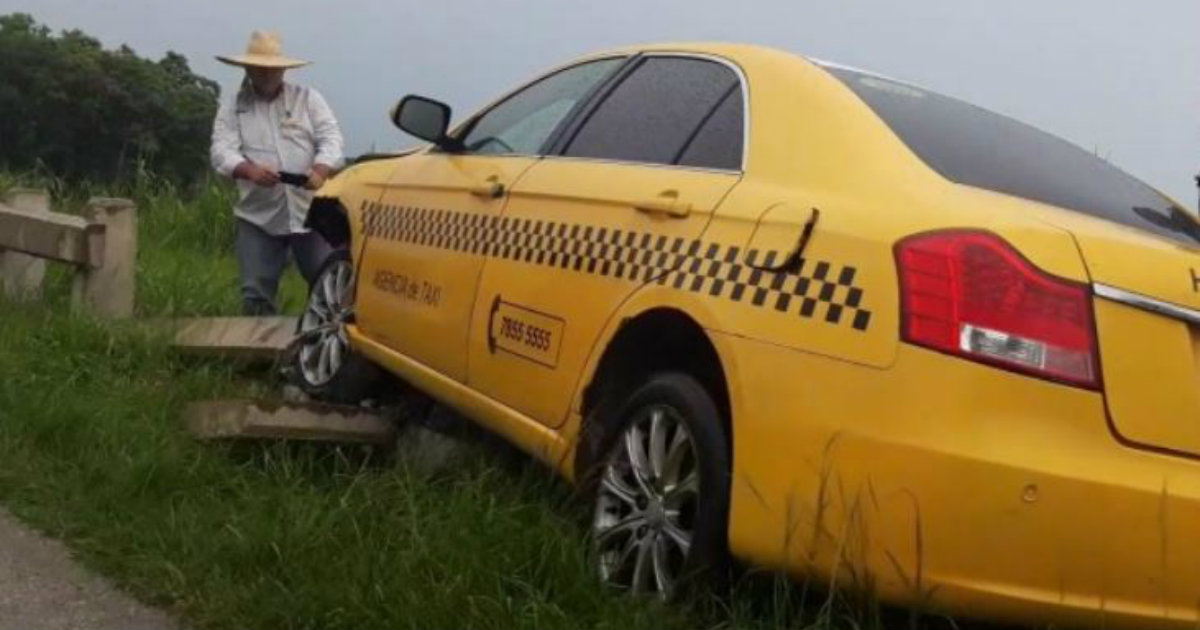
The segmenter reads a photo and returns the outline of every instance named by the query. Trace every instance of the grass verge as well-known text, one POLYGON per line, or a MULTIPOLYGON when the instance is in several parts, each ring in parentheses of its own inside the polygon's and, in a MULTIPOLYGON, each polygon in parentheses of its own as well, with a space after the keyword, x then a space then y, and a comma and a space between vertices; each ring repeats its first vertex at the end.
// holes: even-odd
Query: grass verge
POLYGON ((316 446, 205 447, 187 439, 177 417, 188 400, 260 393, 262 387, 235 366, 180 359, 161 343, 131 330, 9 305, 0 308, 0 472, 0 500, 23 519, 67 543, 90 565, 150 603, 167 606, 201 627, 611 627, 677 627, 685 624, 680 612, 617 598, 597 587, 587 570, 579 520, 566 488, 533 464, 505 467, 483 452, 468 465, 435 478, 402 466, 369 466, 352 453, 316 446))
MULTIPOLYGON (((400 466, 367 466, 354 454, 322 446, 201 446, 184 435, 178 417, 189 400, 264 394, 261 376, 218 362, 183 359, 133 326, 109 324, 67 314, 69 279, 65 269, 52 267, 44 300, 34 305, 0 304, 0 500, 23 520, 68 543, 83 561, 147 602, 169 608, 199 627, 678 627, 687 624, 680 612, 617 598, 597 587, 587 569, 578 512, 566 487, 534 464, 504 467, 482 449, 469 465, 434 479, 400 466)), ((148 179, 119 190, 65 187, 36 178, 3 176, 0 187, 49 183, 59 211, 70 211, 95 194, 133 196, 139 207, 138 315, 153 316, 236 314, 238 306, 229 187, 217 181, 190 193, 186 201, 166 183, 148 179)), ((284 309, 295 313, 304 298, 304 283, 290 271, 282 290, 284 309)))
MULTIPOLYGON (((877 606, 771 576, 742 579, 731 599, 668 607, 615 595, 600 587, 588 567, 583 513, 566 486, 529 460, 510 458, 478 443, 463 466, 433 477, 403 464, 370 465, 356 452, 318 446, 261 445, 217 446, 196 444, 183 433, 178 417, 189 400, 266 394, 268 376, 225 363, 184 358, 131 324, 102 323, 67 313, 68 280, 64 270, 54 270, 41 303, 0 305, 0 501, 25 521, 66 542, 84 562, 145 601, 175 611, 191 626, 220 628, 449 627, 473 628, 878 627, 886 624, 877 606)), ((96 192, 134 197, 139 206, 138 315, 149 317, 237 313, 236 265, 232 257, 231 191, 222 183, 210 183, 183 197, 168 185, 147 178, 118 191, 54 188, 60 209, 69 209, 96 192)), ((285 310, 296 311, 303 301, 304 284, 292 271, 282 287, 285 310)), ((0 174, 0 189, 38 181, 0 174)))

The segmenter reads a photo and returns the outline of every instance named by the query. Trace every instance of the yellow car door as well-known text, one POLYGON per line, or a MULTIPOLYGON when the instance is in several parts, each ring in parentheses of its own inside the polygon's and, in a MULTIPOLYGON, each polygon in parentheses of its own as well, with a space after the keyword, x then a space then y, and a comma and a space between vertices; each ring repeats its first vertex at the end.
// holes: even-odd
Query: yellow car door
POLYGON ((501 212, 510 191, 532 164, 558 127, 599 82, 621 65, 623 58, 613 57, 584 63, 548 75, 515 92, 474 118, 458 133, 461 149, 450 151, 431 149, 401 159, 377 206, 367 209, 363 228, 367 238, 360 271, 358 326, 365 332, 403 354, 458 381, 466 380, 468 330, 481 271, 502 233, 501 212))
POLYGON ((562 424, 587 357, 609 317, 637 287, 664 277, 667 271, 683 265, 699 265, 709 251, 700 251, 699 239, 719 203, 740 178, 743 152, 744 88, 737 70, 713 59, 670 55, 643 56, 623 70, 576 120, 552 153, 537 164, 513 187, 502 219, 508 227, 510 245, 485 264, 472 324, 469 378, 471 387, 551 427, 562 424))

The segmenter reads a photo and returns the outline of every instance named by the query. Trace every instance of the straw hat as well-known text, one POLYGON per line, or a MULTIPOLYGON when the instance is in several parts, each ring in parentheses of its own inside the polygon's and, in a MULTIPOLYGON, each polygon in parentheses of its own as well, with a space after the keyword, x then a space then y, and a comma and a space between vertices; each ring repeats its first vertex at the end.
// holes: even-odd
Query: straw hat
POLYGON ((285 57, 280 54, 281 44, 279 37, 271 32, 257 30, 252 33, 245 54, 232 56, 215 56, 218 60, 227 64, 242 67, 288 68, 293 68, 306 65, 310 62, 285 57))

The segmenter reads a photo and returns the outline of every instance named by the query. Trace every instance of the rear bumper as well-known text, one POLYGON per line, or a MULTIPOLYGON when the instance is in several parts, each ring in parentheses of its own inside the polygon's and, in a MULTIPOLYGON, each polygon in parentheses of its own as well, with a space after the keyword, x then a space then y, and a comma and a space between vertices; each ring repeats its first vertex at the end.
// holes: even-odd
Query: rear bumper
POLYGON ((963 616, 1087 626, 1195 626, 1200 616, 1200 462, 1122 447, 1109 431, 1101 395, 1000 371, 903 345, 892 368, 881 370, 810 355, 737 337, 714 334, 729 379, 735 424, 730 543, 735 553, 753 563, 870 586, 885 600, 920 605, 963 616))

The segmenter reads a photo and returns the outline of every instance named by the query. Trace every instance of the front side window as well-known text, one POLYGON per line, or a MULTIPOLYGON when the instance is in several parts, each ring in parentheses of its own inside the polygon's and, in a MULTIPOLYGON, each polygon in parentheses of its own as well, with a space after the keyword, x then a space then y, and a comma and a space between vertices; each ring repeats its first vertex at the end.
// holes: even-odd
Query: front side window
POLYGON ((509 154, 538 155, 554 131, 578 103, 590 94, 591 90, 623 62, 623 58, 609 58, 585 63, 561 70, 539 80, 509 97, 485 113, 473 124, 462 141, 468 152, 479 154, 509 154))
MULTIPOLYGON (((564 152, 566 156, 674 165, 704 123, 714 114, 728 94, 735 91, 739 110, 741 97, 738 76, 725 65, 713 61, 683 57, 652 57, 647 59, 616 87, 583 124, 564 152)), ((721 112, 723 121, 734 111, 721 112)), ((739 155, 741 126, 739 122, 738 128, 739 155)), ((705 149, 698 145, 696 151, 705 149)))

